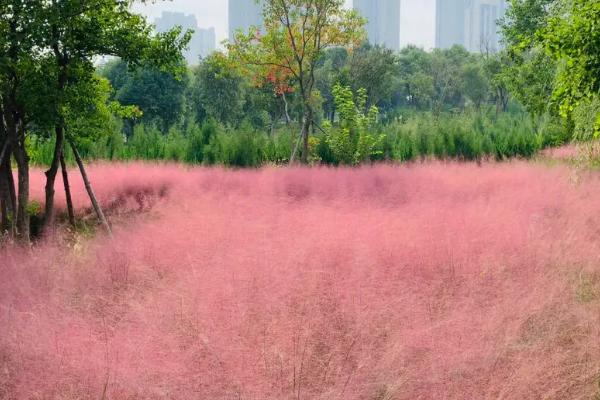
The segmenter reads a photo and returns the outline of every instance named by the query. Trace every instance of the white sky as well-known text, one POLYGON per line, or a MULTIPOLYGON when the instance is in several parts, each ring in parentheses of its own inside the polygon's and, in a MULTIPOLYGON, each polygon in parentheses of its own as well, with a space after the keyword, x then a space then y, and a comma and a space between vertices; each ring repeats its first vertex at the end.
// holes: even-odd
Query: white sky
MULTIPOLYGON (((200 28, 214 27, 217 35, 217 44, 226 39, 228 30, 227 13, 227 0, 183 0, 159 1, 144 6, 139 4, 134 7, 136 11, 141 12, 147 16, 152 23, 164 10, 183 12, 187 14, 195 14, 200 28)), ((429 49, 433 47, 435 42, 435 0, 402 0, 401 11, 401 45, 414 44, 429 49)), ((347 5, 351 4, 351 0, 346 0, 347 5)))

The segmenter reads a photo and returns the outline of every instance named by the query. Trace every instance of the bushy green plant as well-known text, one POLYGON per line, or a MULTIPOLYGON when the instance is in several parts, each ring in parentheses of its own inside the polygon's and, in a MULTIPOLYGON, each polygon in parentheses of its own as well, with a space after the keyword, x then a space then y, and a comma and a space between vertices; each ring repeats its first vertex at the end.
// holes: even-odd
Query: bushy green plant
POLYGON ((372 133, 376 128, 377 116, 379 112, 376 106, 366 107, 367 93, 366 89, 359 89, 355 96, 350 87, 337 84, 332 89, 335 104, 339 114, 339 126, 335 127, 327 126, 326 141, 337 162, 349 165, 354 165, 370 159, 370 157, 382 153, 377 148, 385 136, 372 133))
POLYGON ((595 95, 580 101, 573 111, 574 133, 574 138, 577 140, 583 141, 600 138, 600 96, 595 95))
MULTIPOLYGON (((341 88, 337 95, 345 101, 339 103, 339 124, 332 126, 326 123, 311 136, 309 157, 314 163, 355 165, 364 161, 390 160, 403 162, 427 158, 471 160, 490 158, 501 160, 514 157, 531 157, 545 147, 561 145, 570 142, 571 134, 564 124, 552 117, 545 117, 534 120, 524 114, 503 113, 496 117, 494 113, 475 112, 456 115, 408 112, 400 114, 394 121, 384 124, 376 121, 375 110, 364 112, 362 91, 355 97, 349 88, 341 88)), ((165 160, 206 165, 222 165, 234 167, 256 167, 266 164, 287 164, 297 139, 297 125, 283 125, 276 130, 257 130, 248 122, 237 128, 226 129, 212 119, 200 125, 176 126, 165 135, 156 127, 142 123, 135 126, 133 135, 127 140, 116 124, 112 132, 96 139, 82 140, 80 144, 81 154, 88 159, 131 160, 165 160)), ((51 162, 54 140, 39 138, 27 143, 33 164, 46 166, 51 162)), ((73 163, 72 155, 68 150, 65 154, 68 162, 73 163)))

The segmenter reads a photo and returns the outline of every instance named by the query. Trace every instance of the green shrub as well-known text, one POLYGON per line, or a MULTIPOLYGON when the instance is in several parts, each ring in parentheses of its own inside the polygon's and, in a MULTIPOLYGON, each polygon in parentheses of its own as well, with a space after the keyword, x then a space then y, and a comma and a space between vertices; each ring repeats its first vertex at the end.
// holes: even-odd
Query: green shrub
MULTIPOLYGON (((563 123, 547 117, 534 120, 524 114, 503 113, 497 116, 493 113, 480 112, 436 115, 409 111, 387 124, 375 123, 374 113, 366 113, 359 97, 356 104, 354 94, 346 88, 337 93, 348 107, 339 111, 341 121, 333 126, 323 126, 325 133, 318 128, 311 137, 311 161, 327 164, 356 164, 365 160, 389 160, 404 162, 428 158, 474 160, 491 157, 500 160, 516 157, 530 158, 545 147, 563 145, 571 140, 571 133, 563 123)), ((121 132, 114 129, 98 139, 84 138, 79 143, 81 155, 87 159, 132 160, 168 160, 192 164, 221 165, 236 167, 258 167, 265 164, 284 164, 288 162, 299 133, 297 124, 283 125, 273 132, 257 130, 248 122, 235 129, 226 129, 214 121, 208 121, 200 126, 193 124, 185 127, 174 127, 165 135, 153 125, 138 124, 134 127, 132 136, 127 140, 121 132)), ((37 165, 48 165, 52 159, 54 140, 36 139, 28 142, 28 149, 32 162, 37 165)), ((72 154, 66 151, 67 162, 73 163, 72 154)))

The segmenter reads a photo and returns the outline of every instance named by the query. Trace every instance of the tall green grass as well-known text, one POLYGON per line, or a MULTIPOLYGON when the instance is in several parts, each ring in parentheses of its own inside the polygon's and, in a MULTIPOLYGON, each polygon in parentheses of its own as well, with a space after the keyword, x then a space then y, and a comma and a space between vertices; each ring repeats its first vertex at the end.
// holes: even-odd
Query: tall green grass
MULTIPOLYGON (((533 120, 525 115, 503 114, 497 116, 480 113, 434 116, 428 113, 420 113, 373 128, 386 137, 372 161, 384 160, 406 162, 428 158, 470 160, 489 158, 500 160, 516 157, 526 158, 531 157, 546 147, 559 146, 570 140, 570 133, 563 125, 549 119, 533 120)), ((257 167, 267 164, 283 164, 287 162, 297 141, 297 128, 293 126, 282 126, 272 134, 252 128, 248 123, 235 130, 222 127, 213 121, 200 125, 173 128, 166 135, 154 126, 141 124, 135 127, 132 136, 126 139, 117 125, 104 136, 94 140, 86 139, 79 143, 81 153, 88 160, 164 160, 191 164, 218 165, 233 167, 257 167)), ((311 159, 327 164, 337 165, 339 161, 331 150, 324 133, 316 129, 311 140, 311 159)), ((51 140, 38 140, 28 145, 33 164, 48 165, 51 161, 53 145, 51 140)), ((71 161, 71 155, 67 151, 67 159, 71 161)))

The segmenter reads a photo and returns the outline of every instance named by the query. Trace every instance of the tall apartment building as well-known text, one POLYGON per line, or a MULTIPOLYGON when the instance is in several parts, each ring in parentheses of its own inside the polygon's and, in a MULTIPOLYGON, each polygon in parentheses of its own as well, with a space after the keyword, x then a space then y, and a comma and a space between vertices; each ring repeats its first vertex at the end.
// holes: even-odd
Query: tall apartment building
POLYGON ((361 15, 367 19, 366 31, 370 43, 384 46, 394 50, 400 50, 400 15, 401 9, 400 4, 400 0, 353 0, 353 6, 361 15))
POLYGON ((456 44, 462 45, 471 52, 496 51, 501 48, 501 40, 497 23, 507 10, 507 0, 436 0, 436 48, 449 48, 456 44))
POLYGON ((467 4, 468 0, 436 0, 436 48, 447 49, 457 44, 465 46, 465 19, 467 8, 467 4))
POLYGON ((229 35, 229 40, 233 41, 236 31, 240 30, 247 31, 252 26, 258 26, 262 25, 262 6, 254 0, 228 0, 228 13, 229 35))
POLYGON ((465 18, 465 35, 466 39, 465 46, 468 50, 473 52, 494 51, 498 51, 501 47, 501 38, 498 25, 498 20, 503 17, 507 8, 507 4, 506 0, 471 0, 465 18))
POLYGON ((188 15, 178 12, 162 12, 162 16, 155 20, 155 27, 158 32, 165 32, 176 26, 181 26, 183 30, 193 30, 194 33, 189 43, 184 55, 188 64, 197 64, 201 57, 205 57, 214 51, 216 46, 216 36, 214 28, 204 29, 199 28, 196 17, 192 14, 188 15))

